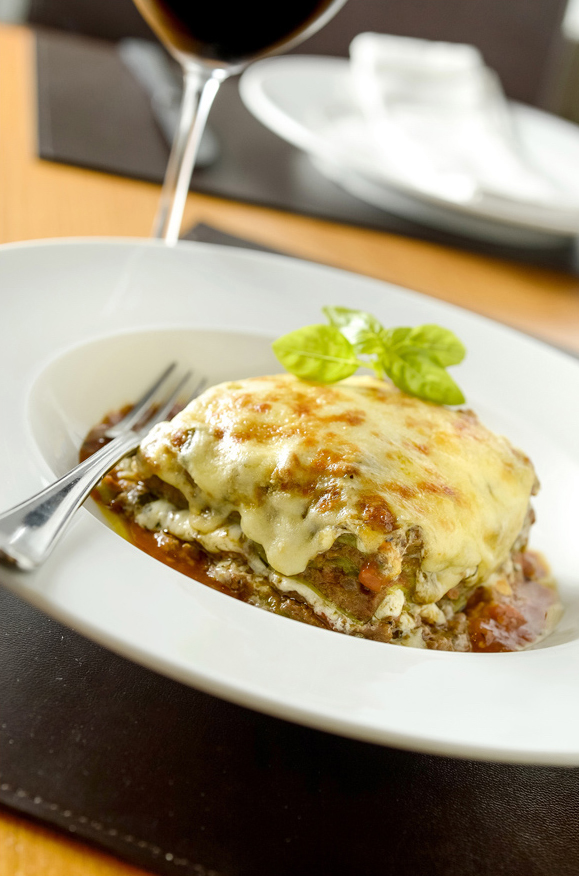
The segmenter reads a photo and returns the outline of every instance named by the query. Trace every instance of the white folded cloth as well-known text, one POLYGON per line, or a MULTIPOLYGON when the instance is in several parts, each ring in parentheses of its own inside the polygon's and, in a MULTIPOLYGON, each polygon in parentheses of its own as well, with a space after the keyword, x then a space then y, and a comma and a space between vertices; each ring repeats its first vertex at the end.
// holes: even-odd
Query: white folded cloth
POLYGON ((518 140, 498 76, 486 66, 479 51, 473 46, 362 32, 350 44, 351 75, 356 97, 364 113, 370 133, 385 165, 391 172, 424 190, 458 201, 469 200, 482 192, 503 198, 555 207, 571 208, 571 198, 557 184, 535 169, 525 155, 523 146, 518 140))

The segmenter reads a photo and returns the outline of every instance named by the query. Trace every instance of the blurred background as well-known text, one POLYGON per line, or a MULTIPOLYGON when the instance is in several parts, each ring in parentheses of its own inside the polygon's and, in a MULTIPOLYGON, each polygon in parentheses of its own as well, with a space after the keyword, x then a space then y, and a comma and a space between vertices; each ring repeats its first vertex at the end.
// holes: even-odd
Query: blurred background
MULTIPOLYGON (((578 263, 576 207, 562 217, 531 210, 525 202, 490 203, 473 201, 464 211, 453 209, 452 197, 432 206, 417 185, 406 195, 396 176, 376 183, 371 174, 355 173, 345 160, 339 167, 317 161, 318 155, 276 128, 271 111, 266 119, 238 93, 238 77, 233 77, 220 89, 200 152, 191 188, 198 193, 398 234, 490 254, 576 271, 578 263)), ((156 183, 162 181, 178 116, 181 76, 177 64, 158 48, 158 41, 131 0, 0 0, 0 22, 29 25, 36 30, 34 74, 36 80, 35 101, 36 149, 39 159, 156 183)), ((579 130, 556 117, 579 123, 579 0, 349 0, 328 24, 288 54, 348 57, 352 38, 363 32, 473 45, 480 51, 488 68, 497 73, 507 99, 528 105, 527 116, 515 125, 519 144, 546 178, 559 176, 558 190, 579 197, 579 130)), ((477 135, 471 137, 470 150, 488 164, 507 170, 477 135)), ((309 104, 303 116, 309 119, 316 108, 309 104)), ((306 107, 309 89, 296 103, 306 107)), ((326 141, 321 136, 322 157, 327 159, 326 141)), ((511 103, 511 118, 522 113, 511 103)), ((556 201, 548 209, 559 209, 556 201)))
MULTIPOLYGON (((327 26, 293 51, 297 53, 347 56, 350 40, 359 32, 372 31, 437 40, 471 43, 481 50, 488 66, 496 70, 509 97, 543 108, 579 122, 579 0, 468 0, 379 0, 350 0, 327 26)), ((116 41, 129 36, 156 39, 130 0, 0 0, 0 20, 29 23, 116 41)))

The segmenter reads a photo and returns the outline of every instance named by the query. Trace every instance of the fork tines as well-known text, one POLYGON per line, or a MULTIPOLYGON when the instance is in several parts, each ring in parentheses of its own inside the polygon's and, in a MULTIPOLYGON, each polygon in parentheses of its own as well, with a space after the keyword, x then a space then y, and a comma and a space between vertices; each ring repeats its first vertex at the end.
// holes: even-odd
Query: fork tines
POLYGON ((198 377, 194 389, 189 388, 194 374, 190 369, 175 383, 175 375, 177 363, 172 362, 137 401, 126 416, 116 424, 107 430, 105 437, 112 439, 131 431, 141 432, 155 424, 169 418, 179 399, 187 399, 186 404, 201 393, 207 387, 207 379, 198 377))

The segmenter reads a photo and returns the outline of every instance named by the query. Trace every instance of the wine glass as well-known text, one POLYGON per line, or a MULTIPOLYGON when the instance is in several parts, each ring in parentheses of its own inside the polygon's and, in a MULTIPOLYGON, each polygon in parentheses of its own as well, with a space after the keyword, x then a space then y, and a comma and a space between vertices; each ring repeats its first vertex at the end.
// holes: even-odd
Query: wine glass
POLYGON ((228 76, 241 72, 252 60, 287 49, 318 31, 339 9, 347 0, 276 0, 275 5, 264 0, 134 0, 139 11, 182 67, 184 76, 184 88, 179 121, 167 167, 159 206, 152 234, 172 246, 178 241, 184 208, 197 153, 210 109, 220 85, 228 76))

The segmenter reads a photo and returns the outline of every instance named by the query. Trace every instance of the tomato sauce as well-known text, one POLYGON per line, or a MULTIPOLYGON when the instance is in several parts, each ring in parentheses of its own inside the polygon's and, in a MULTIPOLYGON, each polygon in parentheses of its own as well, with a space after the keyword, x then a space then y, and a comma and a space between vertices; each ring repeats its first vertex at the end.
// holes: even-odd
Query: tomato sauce
POLYGON ((514 588, 511 596, 498 595, 490 588, 479 587, 468 601, 465 611, 467 617, 468 629, 473 651, 482 652, 501 652, 519 650, 528 646, 542 637, 546 630, 550 610, 557 602, 557 595, 554 589, 538 581, 525 578, 514 588))

